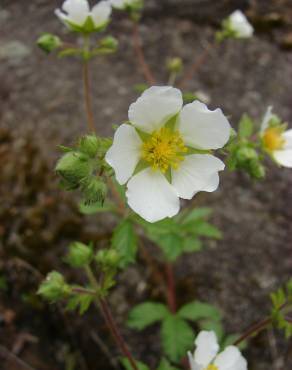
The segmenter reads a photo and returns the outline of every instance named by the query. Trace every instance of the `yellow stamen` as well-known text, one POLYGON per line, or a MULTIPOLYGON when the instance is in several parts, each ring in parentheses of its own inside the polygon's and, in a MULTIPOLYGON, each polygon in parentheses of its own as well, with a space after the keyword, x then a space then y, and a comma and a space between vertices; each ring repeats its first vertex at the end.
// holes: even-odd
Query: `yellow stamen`
POLYGON ((155 170, 159 170, 164 173, 168 170, 169 167, 176 169, 179 167, 180 162, 184 160, 184 156, 183 154, 187 152, 187 148, 184 143, 178 131, 174 132, 167 128, 163 127, 160 130, 154 131, 149 139, 143 143, 142 150, 142 157, 145 161, 149 163, 151 167, 155 170))
POLYGON ((208 367, 204 370, 219 370, 217 366, 213 364, 212 364, 208 365, 208 367))
POLYGON ((271 127, 266 129, 263 135, 263 144, 266 150, 273 152, 271 151, 273 151, 282 149, 285 143, 285 140, 282 135, 282 131, 281 127, 271 127))

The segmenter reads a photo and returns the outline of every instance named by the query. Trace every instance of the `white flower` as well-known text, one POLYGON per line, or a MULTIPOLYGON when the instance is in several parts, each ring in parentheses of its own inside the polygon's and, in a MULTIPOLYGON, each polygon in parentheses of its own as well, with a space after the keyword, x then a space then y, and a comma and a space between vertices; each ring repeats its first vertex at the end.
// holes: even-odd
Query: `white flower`
POLYGON ((272 107, 270 106, 267 110, 263 119, 261 127, 261 135, 264 149, 266 150, 277 163, 285 167, 292 168, 292 129, 285 131, 282 125, 278 124, 274 125, 270 125, 272 121, 279 121, 278 117, 272 113, 272 107))
POLYGON ((80 27, 80 29, 85 28, 88 23, 88 31, 91 32, 97 29, 103 28, 107 23, 109 19, 111 12, 111 6, 109 1, 103 0, 97 4, 90 10, 89 4, 87 0, 65 0, 62 6, 62 10, 58 9, 55 10, 55 13, 61 21, 71 28, 75 29, 77 26, 77 31, 80 27))
POLYGON ((209 153, 208 150, 221 148, 228 142, 231 128, 227 119, 219 108, 211 112, 204 103, 196 101, 183 107, 182 94, 180 90, 169 86, 159 87, 155 86, 146 90, 129 109, 129 120, 131 124, 122 124, 115 133, 113 144, 106 155, 106 161, 114 168, 117 181, 121 184, 127 183, 127 190, 126 194, 129 206, 142 217, 150 222, 155 222, 166 217, 171 217, 177 214, 180 207, 178 198, 190 199, 199 191, 214 192, 219 184, 218 172, 224 170, 224 163, 209 153))
POLYGON ((219 345, 217 341, 216 334, 212 331, 201 331, 197 337, 195 341, 196 349, 193 355, 189 352, 188 353, 189 361, 191 370, 247 370, 247 362, 237 347, 232 345, 225 348, 224 351, 218 354, 219 349, 219 345))
POLYGON ((240 10, 236 10, 229 16, 228 21, 229 19, 228 25, 233 32, 235 32, 237 38, 248 38, 252 37, 254 30, 252 26, 249 22, 246 17, 240 10))
POLYGON ((118 9, 127 9, 125 8, 130 7, 137 4, 139 0, 110 0, 111 5, 115 8, 118 9))

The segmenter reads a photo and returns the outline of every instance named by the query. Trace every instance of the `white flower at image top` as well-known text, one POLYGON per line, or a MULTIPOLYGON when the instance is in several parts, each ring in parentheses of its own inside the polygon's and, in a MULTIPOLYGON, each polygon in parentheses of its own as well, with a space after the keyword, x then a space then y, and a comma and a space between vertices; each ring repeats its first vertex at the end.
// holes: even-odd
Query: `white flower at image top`
POLYGON ((198 101, 183 106, 183 100, 181 91, 170 86, 159 87, 155 86, 148 89, 130 106, 128 114, 130 123, 121 125, 115 132, 113 144, 106 154, 106 162, 113 167, 117 181, 121 184, 127 184, 126 194, 129 206, 138 214, 149 222, 155 222, 168 217, 172 217, 178 213, 180 208, 179 198, 190 199, 200 191, 214 192, 219 184, 219 177, 218 172, 223 170, 225 166, 221 160, 210 154, 210 150, 222 148, 229 140, 231 129, 229 122, 220 109, 212 111, 208 109, 206 105, 198 101))
POLYGON ((86 23, 88 22, 92 23, 92 28, 101 28, 106 25, 109 20, 111 13, 111 6, 109 1, 103 0, 98 3, 90 9, 89 4, 87 0, 66 0, 62 6, 62 10, 58 9, 55 10, 55 13, 61 21, 63 21, 70 28, 76 26, 81 28, 85 27, 86 23))
POLYGON ((247 362, 239 350, 236 346, 227 346, 222 352, 218 354, 219 350, 219 346, 216 335, 213 331, 201 331, 197 337, 195 341, 196 348, 194 354, 188 352, 189 361, 191 370, 248 370, 247 362))
POLYGON ((236 10, 229 16, 228 21, 228 25, 233 32, 235 32, 237 38, 249 38, 253 36, 254 30, 253 26, 250 24, 243 12, 239 11, 241 10, 236 10))
POLYGON ((261 135, 264 148, 271 156, 277 163, 285 167, 292 168, 292 129, 286 130, 284 129, 285 125, 281 125, 279 124, 273 125, 273 120, 279 121, 278 117, 272 113, 272 107, 270 106, 267 110, 263 119, 261 126, 261 135))

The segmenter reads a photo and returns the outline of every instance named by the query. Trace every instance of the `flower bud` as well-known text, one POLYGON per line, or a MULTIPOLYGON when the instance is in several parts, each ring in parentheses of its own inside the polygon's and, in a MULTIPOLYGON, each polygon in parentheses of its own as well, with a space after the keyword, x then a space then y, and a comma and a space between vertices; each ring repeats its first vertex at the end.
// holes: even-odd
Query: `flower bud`
POLYGON ((175 57, 168 60, 166 66, 168 71, 172 73, 180 73, 182 71, 183 65, 182 59, 178 57, 175 57))
POLYGON ((75 152, 69 152, 60 158, 56 166, 56 171, 65 181, 70 189, 78 188, 81 180, 90 175, 91 169, 90 163, 88 161, 88 157, 81 153, 75 152))
POLYGON ((53 271, 52 272, 48 274, 46 279, 40 286, 38 292, 38 294, 42 295, 44 298, 51 302, 55 302, 65 297, 70 294, 71 290, 71 288, 65 281, 63 275, 62 276, 59 272, 53 271))
POLYGON ((91 247, 79 242, 73 242, 69 247, 69 251, 65 259, 67 263, 71 265, 73 267, 82 267, 89 264, 91 262, 93 255, 93 251, 91 247))
POLYGON ((239 162, 243 162, 248 160, 257 159, 258 157, 258 155, 255 149, 247 147, 240 147, 236 153, 237 159, 239 162))
POLYGON ((56 49, 58 49, 62 44, 62 42, 59 37, 49 33, 45 33, 39 37, 37 41, 37 45, 44 51, 47 53, 49 53, 56 49))
POLYGON ((94 176, 90 176, 92 177, 85 178, 82 182, 82 192, 85 199, 84 200, 85 204, 89 204, 96 203, 103 204, 107 193, 107 187, 105 183, 100 179, 94 176))
POLYGON ((95 257, 96 262, 104 269, 108 269, 115 268, 118 266, 120 258, 118 254, 115 250, 111 249, 107 250, 102 250, 98 251, 95 257))
POLYGON ((86 154, 90 157, 94 158, 97 154, 99 146, 99 142, 98 138, 94 135, 86 135, 80 139, 79 146, 80 151, 85 154, 86 154))
POLYGON ((108 49, 112 51, 116 51, 116 50, 118 46, 118 40, 115 38, 111 36, 107 36, 100 41, 99 46, 102 48, 108 49))

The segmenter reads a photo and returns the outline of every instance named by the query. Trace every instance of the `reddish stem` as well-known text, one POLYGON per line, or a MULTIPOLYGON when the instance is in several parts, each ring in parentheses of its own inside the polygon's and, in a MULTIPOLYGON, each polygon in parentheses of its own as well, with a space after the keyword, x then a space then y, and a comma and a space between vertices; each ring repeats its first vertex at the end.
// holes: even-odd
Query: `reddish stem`
POLYGON ((89 72, 88 67, 88 62, 84 60, 83 65, 83 76, 84 92, 85 104, 87 119, 88 131, 91 132, 95 132, 94 118, 93 115, 92 104, 90 92, 89 72))
POLYGON ((137 60, 140 66, 144 76, 149 85, 155 85, 155 79, 152 72, 151 72, 150 68, 145 59, 144 53, 143 51, 141 39, 140 37, 138 24, 134 21, 133 32, 133 45, 137 60))
POLYGON ((176 300, 175 281, 173 267, 174 266, 170 263, 167 263, 166 266, 167 287, 167 297, 168 305, 172 313, 175 313, 177 305, 176 304, 176 300))
POLYGON ((273 322, 271 317, 268 317, 264 319, 257 323, 256 323, 246 330, 246 331, 232 344, 236 346, 240 344, 240 343, 256 333, 263 330, 264 329, 273 322))
POLYGON ((105 299, 100 299, 99 301, 101 310, 105 319, 106 323, 110 330, 112 335, 115 340, 117 345, 121 350, 123 354, 128 360, 133 370, 138 370, 138 368, 135 361, 130 352, 124 340, 120 334, 118 329, 112 316, 112 314, 108 305, 108 304, 105 299))
POLYGON ((211 44, 208 43, 208 44, 204 51, 203 52, 199 57, 199 58, 195 60, 195 61, 190 67, 187 71, 184 76, 181 80, 178 85, 180 88, 184 88, 187 82, 191 80, 197 71, 205 61, 207 57, 208 57, 210 52, 217 44, 214 42, 211 44))

